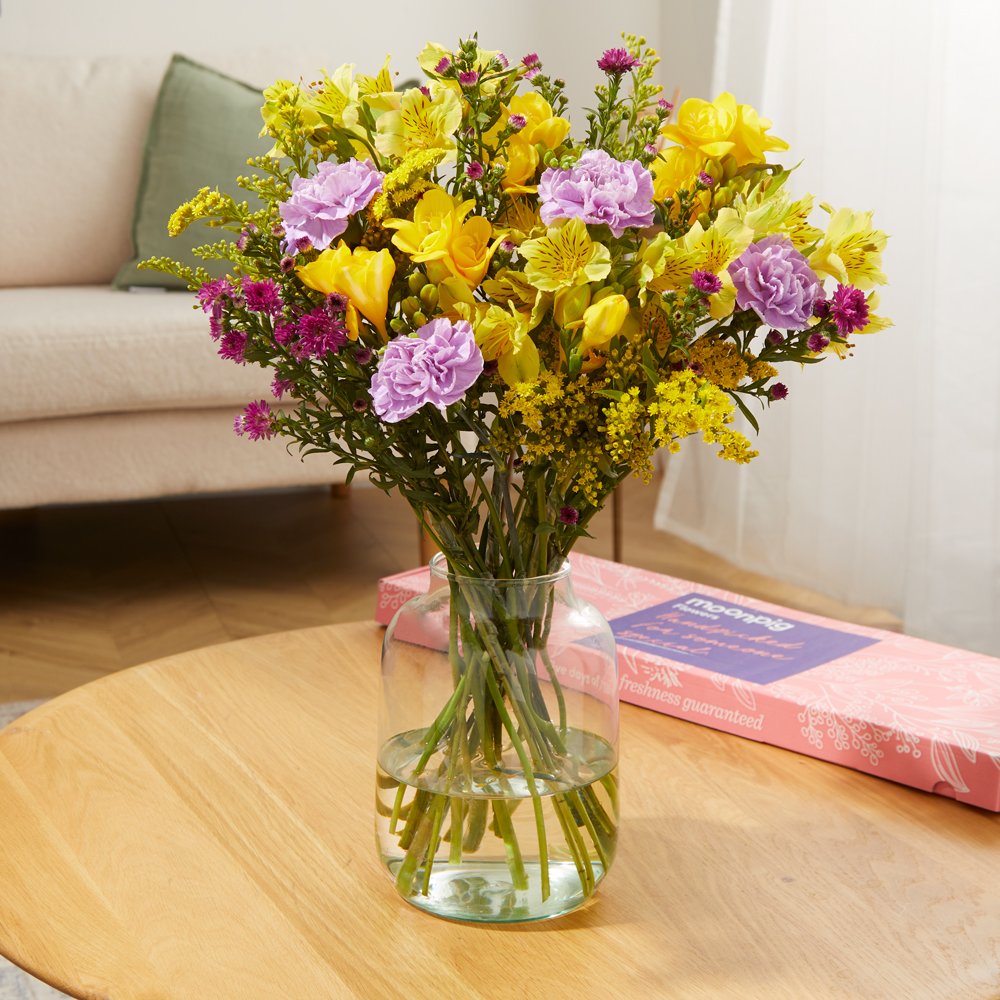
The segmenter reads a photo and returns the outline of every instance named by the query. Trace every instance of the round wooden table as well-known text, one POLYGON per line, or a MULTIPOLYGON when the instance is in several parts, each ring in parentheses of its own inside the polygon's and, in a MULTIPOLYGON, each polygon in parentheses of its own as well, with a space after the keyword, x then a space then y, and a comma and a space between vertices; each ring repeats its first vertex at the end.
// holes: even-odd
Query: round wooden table
POLYGON ((37 709, 0 733, 0 953, 73 997, 112 1000, 321 1000, 328 998, 656 998, 990 1000, 1000 995, 1000 817, 818 761, 625 705, 622 729, 622 839, 617 861, 590 907, 551 922, 503 928, 457 925, 427 915, 401 901, 377 863, 372 829, 378 646, 382 630, 367 623, 267 636, 194 651, 108 676, 37 709))

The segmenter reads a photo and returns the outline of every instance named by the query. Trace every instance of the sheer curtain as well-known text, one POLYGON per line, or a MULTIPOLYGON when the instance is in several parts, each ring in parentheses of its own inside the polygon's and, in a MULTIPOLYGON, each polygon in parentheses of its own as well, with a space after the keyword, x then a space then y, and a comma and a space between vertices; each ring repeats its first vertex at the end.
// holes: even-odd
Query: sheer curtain
POLYGON ((900 616, 908 633, 1000 655, 1000 328, 992 298, 1000 282, 996 257, 1000 244, 1000 134, 992 113, 1000 79, 995 43, 1000 34, 1000 7, 990 2, 913 0, 908 4, 807 0, 746 4, 731 1, 720 5, 715 82, 775 121, 773 131, 790 142, 792 159, 804 158, 791 184, 837 206, 875 210, 876 224, 891 235, 883 266, 889 278, 879 313, 892 317, 896 327, 871 337, 858 337, 854 358, 781 373, 791 395, 761 416, 760 457, 741 469, 715 459, 712 449, 690 443, 669 460, 655 524, 755 569, 822 591, 845 602, 885 607, 900 616))

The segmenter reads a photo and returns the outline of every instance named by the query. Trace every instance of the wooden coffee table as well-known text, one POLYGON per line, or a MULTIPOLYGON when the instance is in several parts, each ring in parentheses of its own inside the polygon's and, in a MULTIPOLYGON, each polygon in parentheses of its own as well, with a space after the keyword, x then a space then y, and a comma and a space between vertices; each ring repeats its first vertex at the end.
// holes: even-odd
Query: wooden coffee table
POLYGON ((622 722, 622 838, 618 859, 591 906, 552 922, 498 928, 452 924, 427 915, 401 901, 376 861, 372 825, 379 628, 352 624, 262 637, 194 651, 108 676, 36 709, 0 734, 0 953, 73 997, 126 1000, 299 1000, 408 998, 658 998, 984 1000, 1000 997, 1000 817, 838 767, 625 705, 622 722))

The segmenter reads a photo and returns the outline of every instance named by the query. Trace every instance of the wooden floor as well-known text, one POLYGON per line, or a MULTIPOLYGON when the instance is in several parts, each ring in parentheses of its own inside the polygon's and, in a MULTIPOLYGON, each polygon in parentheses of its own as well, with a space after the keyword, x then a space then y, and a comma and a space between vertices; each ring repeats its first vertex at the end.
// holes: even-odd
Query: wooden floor
MULTIPOLYGON (((326 488, 44 509, 0 514, 0 701, 50 697, 112 671, 187 649, 263 633, 372 617, 378 578, 419 564, 415 518, 403 502, 366 486, 354 486, 344 498, 334 497, 326 488)), ((625 562, 841 618, 894 628, 896 623, 884 613, 846 607, 812 593, 742 571, 652 527, 657 486, 630 481, 622 490, 625 562)), ((611 557, 611 517, 607 510, 595 521, 594 538, 579 545, 580 552, 611 557)))

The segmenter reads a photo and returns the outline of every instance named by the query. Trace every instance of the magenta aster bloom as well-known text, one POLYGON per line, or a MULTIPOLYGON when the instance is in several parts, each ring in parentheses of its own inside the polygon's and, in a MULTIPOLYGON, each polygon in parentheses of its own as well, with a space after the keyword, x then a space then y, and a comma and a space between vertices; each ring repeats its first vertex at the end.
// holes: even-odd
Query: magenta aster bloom
POLYGON ((347 334, 342 324, 325 309, 319 308, 311 311, 300 318, 297 325, 299 338, 292 351, 299 360, 309 357, 321 358, 330 353, 335 353, 347 343, 347 334))
POLYGON ((765 323, 780 330, 803 330, 812 315, 815 301, 822 291, 820 283, 803 255, 793 247, 787 236, 772 235, 750 245, 728 268, 737 291, 737 303, 741 309, 752 308, 765 323))
POLYGON ((435 74, 440 75, 444 73, 451 65, 451 61, 449 57, 446 56, 441 58, 434 68, 435 74))
POLYGON ((705 187, 708 188, 712 187, 716 183, 715 179, 711 175, 704 171, 700 171, 697 176, 698 181, 705 187))
POLYGON ((272 379, 271 388, 272 395, 276 398, 280 400, 285 394, 293 390, 295 386, 293 381, 285 379, 276 374, 272 379))
POLYGON ((605 73, 612 76, 618 76, 641 65, 640 60, 634 57, 624 48, 610 48, 604 52, 596 65, 605 73))
POLYGON ((780 382, 777 382, 772 384, 768 391, 769 397, 772 400, 780 400, 785 399, 788 395, 788 390, 786 385, 780 382))
POLYGON ((525 128, 527 124, 527 120, 525 116, 521 114, 516 113, 509 116, 508 123, 512 130, 519 131, 525 128))
POLYGON ((583 153, 575 165, 569 169, 549 168, 543 172, 538 187, 541 220, 547 224, 559 218, 578 218, 587 223, 608 225, 615 237, 620 237, 627 227, 643 228, 652 224, 654 217, 652 175, 638 160, 617 161, 604 150, 589 150, 583 153))
POLYGON ((247 335, 243 330, 231 329, 222 334, 218 353, 223 359, 230 360, 240 364, 246 364, 245 351, 247 340, 247 335))
POLYGON ((537 53, 532 52, 524 56, 521 61, 524 66, 528 68, 540 65, 540 60, 537 53))
POLYGON ((352 159, 341 163, 326 161, 320 163, 314 176, 309 178, 296 176, 291 181, 292 195, 278 207, 285 229, 284 249, 289 253, 304 237, 315 249, 324 250, 346 230, 350 217, 365 207, 381 189, 384 176, 368 162, 352 159))
POLYGON ((822 351, 828 346, 830 342, 829 338, 819 332, 810 334, 807 340, 807 345, 810 351, 818 353, 822 351))
POLYGON ((564 524, 569 525, 576 525, 579 521, 580 514, 578 510, 574 507, 568 505, 562 507, 559 512, 559 521, 564 524))
POLYGON ((830 304, 829 312, 836 324, 839 333, 844 336, 863 329, 868 324, 869 316, 869 308, 864 292, 854 286, 839 284, 830 304))
POLYGON ((389 424, 406 419, 426 404, 438 407, 443 413, 446 407, 460 400, 481 374, 484 363, 481 351, 475 341, 471 325, 465 320, 453 321, 438 317, 417 330, 417 337, 398 337, 387 345, 371 383, 371 396, 375 413, 389 424))
POLYGON ((280 314, 283 304, 277 286, 271 278, 256 282, 244 276, 242 283, 242 291, 245 298, 247 309, 254 312, 261 312, 273 316, 280 314))
POLYGON ((257 440, 274 437, 275 431, 275 416, 269 404, 264 400, 249 403, 242 413, 235 418, 234 425, 234 430, 238 435, 247 436, 252 440, 257 440))
POLYGON ((722 282, 717 275, 707 271, 701 270, 695 270, 691 276, 691 284, 699 291, 709 294, 713 294, 719 292, 722 287, 722 282))
POLYGON ((467 176, 468 177, 473 180, 477 180, 483 177, 484 173, 484 169, 482 164, 478 162, 473 162, 468 164, 465 171, 467 176))
POLYGON ((458 79, 461 85, 465 87, 470 87, 475 85, 478 81, 479 77, 478 72, 471 70, 459 74, 458 79))
POLYGON ((668 114, 672 111, 674 106, 673 103, 663 98, 660 98, 657 103, 658 107, 664 111, 668 114))

